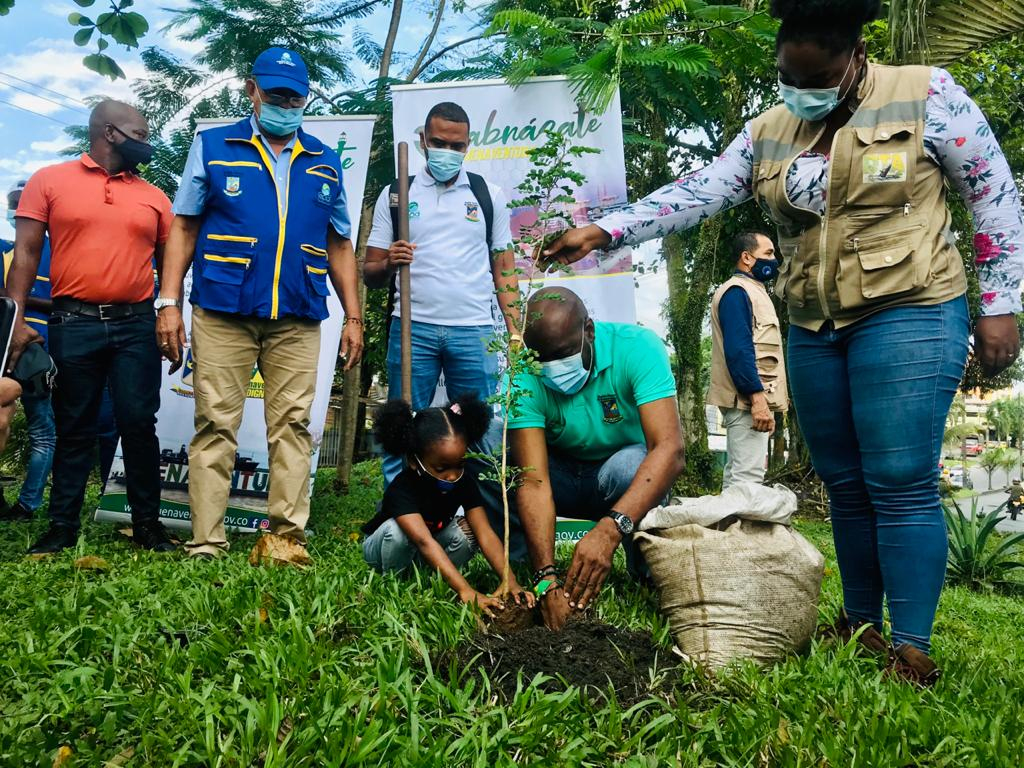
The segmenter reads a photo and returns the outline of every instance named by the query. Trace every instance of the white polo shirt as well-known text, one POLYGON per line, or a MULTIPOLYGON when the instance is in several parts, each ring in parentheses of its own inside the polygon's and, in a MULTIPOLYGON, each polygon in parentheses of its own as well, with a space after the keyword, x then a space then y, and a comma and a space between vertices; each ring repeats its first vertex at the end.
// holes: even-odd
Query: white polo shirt
MULTIPOLYGON (((488 253, 483 212, 471 189, 465 168, 450 187, 435 182, 425 170, 416 174, 409 191, 410 241, 417 245, 410 269, 411 291, 411 314, 414 321, 450 326, 492 325, 491 305, 494 289, 490 257, 488 253)), ((505 196, 501 188, 488 182, 493 205, 492 248, 499 253, 511 248, 510 218, 505 196)), ((389 205, 389 185, 382 192, 375 206, 372 228, 367 245, 387 250, 395 239, 389 205)), ((396 296, 394 316, 398 316, 400 297, 396 296)))

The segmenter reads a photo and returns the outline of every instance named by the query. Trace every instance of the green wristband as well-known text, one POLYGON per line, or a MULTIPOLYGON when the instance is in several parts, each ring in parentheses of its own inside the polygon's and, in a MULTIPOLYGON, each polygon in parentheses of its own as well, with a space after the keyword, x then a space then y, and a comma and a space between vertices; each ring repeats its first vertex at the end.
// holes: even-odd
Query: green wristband
POLYGON ((552 587, 557 585, 557 580, 553 579, 544 579, 534 586, 535 595, 539 598, 543 597, 546 592, 552 587))

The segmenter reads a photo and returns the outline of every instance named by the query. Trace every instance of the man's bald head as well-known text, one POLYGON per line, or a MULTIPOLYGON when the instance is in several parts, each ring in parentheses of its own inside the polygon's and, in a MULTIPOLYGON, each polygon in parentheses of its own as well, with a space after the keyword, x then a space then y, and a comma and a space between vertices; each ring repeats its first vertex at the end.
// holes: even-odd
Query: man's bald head
MULTIPOLYGON (((149 159, 133 159, 139 156, 138 145, 134 145, 132 154, 119 150, 119 146, 130 140, 137 142, 148 143, 149 137, 149 128, 145 117, 135 108, 125 103, 106 99, 95 106, 90 116, 89 127, 90 146, 89 154, 95 162, 112 174, 127 170, 132 172, 137 164, 146 164, 149 159)), ((148 153, 151 158, 151 148, 148 153)))
POLYGON ((126 103, 113 100, 105 100, 95 106, 90 116, 89 125, 90 141, 94 142, 104 137, 108 126, 113 126, 133 138, 143 141, 148 140, 148 126, 146 120, 138 110, 126 103), (140 129, 145 133, 140 137, 134 132, 140 129))
POLYGON ((543 362, 564 358, 579 352, 584 342, 585 334, 592 341, 593 329, 586 307, 577 294, 563 287, 542 288, 529 299, 527 306, 527 325, 524 335, 524 341, 527 347, 537 352, 539 361, 543 362))

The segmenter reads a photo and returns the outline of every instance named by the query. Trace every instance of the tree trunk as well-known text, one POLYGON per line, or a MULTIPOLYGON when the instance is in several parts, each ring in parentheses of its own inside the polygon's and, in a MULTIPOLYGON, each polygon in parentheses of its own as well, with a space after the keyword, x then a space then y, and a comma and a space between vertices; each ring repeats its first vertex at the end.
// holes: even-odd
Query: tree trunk
MULTIPOLYGON (((334 486, 336 491, 347 494, 360 424, 358 417, 360 411, 359 400, 362 389, 362 380, 363 360, 360 363, 344 373, 341 409, 341 430, 337 470, 334 486)), ((366 286, 362 279, 362 267, 365 257, 366 246, 372 222, 374 199, 365 195, 361 214, 359 234, 356 252, 357 267, 359 275, 358 291, 360 310, 360 316, 365 316, 366 286)))

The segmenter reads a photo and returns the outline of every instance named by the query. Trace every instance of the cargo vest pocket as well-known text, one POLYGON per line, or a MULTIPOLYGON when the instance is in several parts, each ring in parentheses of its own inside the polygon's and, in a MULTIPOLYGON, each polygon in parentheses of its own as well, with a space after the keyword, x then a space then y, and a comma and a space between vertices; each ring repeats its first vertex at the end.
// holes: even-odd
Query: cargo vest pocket
POLYGON ((912 226, 866 236, 853 236, 845 239, 843 254, 839 262, 836 281, 840 306, 846 309, 854 309, 876 303, 887 298, 910 292, 920 287, 922 283, 916 261, 916 251, 920 238, 920 227, 912 226))
POLYGON ((201 291, 203 307, 230 312, 239 312, 242 287, 251 261, 250 257, 209 253, 203 253, 202 279, 204 284, 201 291))
POLYGON ((916 123, 855 128, 849 182, 847 186, 847 204, 853 210, 861 206, 902 206, 909 202, 914 188, 916 166, 921 153, 916 123))
POLYGON ((310 244, 300 244, 300 249, 303 253, 303 260, 307 283, 311 293, 309 298, 312 306, 320 303, 320 299, 315 297, 325 297, 329 295, 329 288, 327 283, 328 269, 327 250, 310 244))
POLYGON ((788 239, 780 237, 779 241, 781 256, 781 262, 778 275, 775 283, 775 294, 781 297, 787 302, 801 308, 805 306, 807 281, 806 266, 800 255, 799 238, 788 239))

